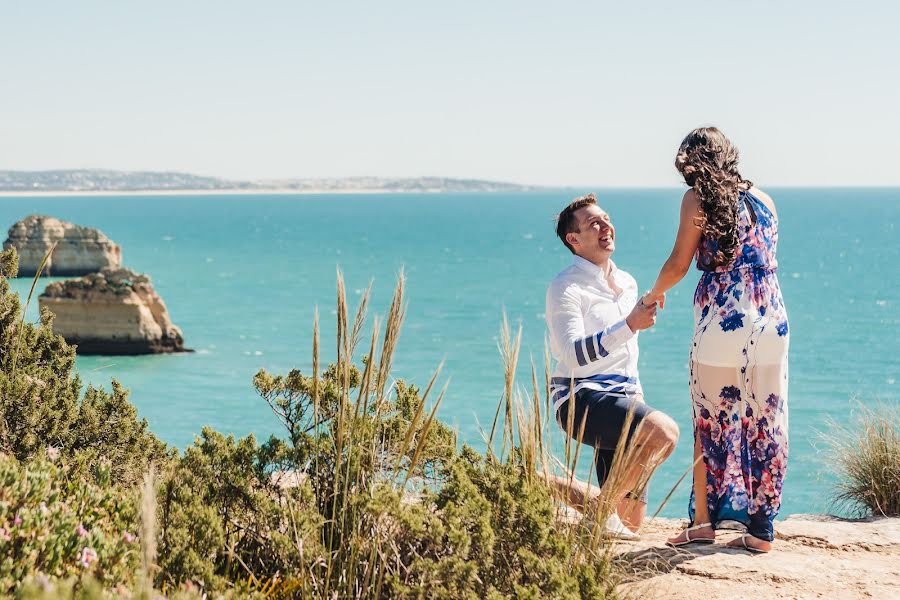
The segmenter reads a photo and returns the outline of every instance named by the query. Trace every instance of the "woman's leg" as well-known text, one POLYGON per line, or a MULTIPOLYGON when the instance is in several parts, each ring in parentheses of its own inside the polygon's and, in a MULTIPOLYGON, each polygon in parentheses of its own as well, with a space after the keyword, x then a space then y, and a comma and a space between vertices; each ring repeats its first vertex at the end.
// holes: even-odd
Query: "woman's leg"
POLYGON ((693 458, 693 488, 695 501, 694 524, 709 523, 711 520, 708 508, 707 493, 707 486, 706 465, 703 459, 702 452, 699 439, 695 436, 693 458))
MULTIPOLYGON (((720 517, 717 513, 719 506, 723 505, 737 509, 746 508, 746 486, 741 475, 741 420, 743 403, 740 390, 740 369, 736 367, 712 365, 692 361, 690 373, 690 388, 693 410, 694 442, 693 482, 690 512, 693 527, 708 523, 712 525, 689 532, 692 539, 700 537, 711 539, 715 536, 715 526, 720 517), (715 496, 709 498, 710 487, 715 496)), ((687 531, 669 539, 672 544, 687 541, 687 531)))
MULTIPOLYGON (((749 368, 746 375, 748 406, 746 417, 748 421, 748 436, 751 440, 747 451, 751 501, 749 515, 747 546, 766 551, 771 548, 774 537, 773 520, 780 510, 782 486, 787 466, 788 446, 787 371, 786 360, 782 364, 768 365, 756 365, 749 368)), ((743 547, 743 542, 739 537, 728 544, 733 547, 743 547)))
MULTIPOLYGON (((699 440, 695 435, 693 458, 693 490, 695 506, 693 526, 711 523, 707 501, 706 478, 706 466, 702 456, 702 452, 699 440)), ((704 538, 715 539, 715 529, 709 525, 690 531, 690 539, 704 538)), ((667 539, 669 543, 675 544, 687 541, 687 532, 683 531, 676 536, 667 539)))

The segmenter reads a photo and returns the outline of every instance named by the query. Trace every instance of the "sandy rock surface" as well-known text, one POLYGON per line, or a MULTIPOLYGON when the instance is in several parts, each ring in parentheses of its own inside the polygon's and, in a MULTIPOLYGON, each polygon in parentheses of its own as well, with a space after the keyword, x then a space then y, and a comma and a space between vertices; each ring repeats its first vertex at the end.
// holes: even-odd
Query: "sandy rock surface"
POLYGON ((15 247, 19 257, 19 276, 34 277, 44 257, 53 244, 57 244, 44 269, 42 276, 70 276, 83 275, 98 271, 104 268, 118 268, 121 264, 121 248, 97 229, 80 226, 48 216, 31 215, 11 226, 3 249, 15 247))
POLYGON ((725 548, 725 542, 740 536, 739 531, 719 530, 715 545, 691 545, 676 549, 664 546, 666 537, 678 533, 687 522, 680 520, 658 519, 645 523, 640 542, 618 544, 619 556, 629 561, 629 578, 621 590, 633 598, 670 598, 680 600, 714 600, 722 598, 775 598, 779 600, 820 598, 893 600, 900 599, 900 518, 850 521, 815 515, 795 515, 776 523, 776 542, 771 553, 758 555, 739 549, 725 548))
POLYGON ((82 278, 50 283, 39 299, 40 306, 54 313, 53 331, 75 345, 79 354, 147 354, 185 351, 181 329, 173 324, 163 301, 154 289, 148 276, 126 269, 105 269, 82 278))

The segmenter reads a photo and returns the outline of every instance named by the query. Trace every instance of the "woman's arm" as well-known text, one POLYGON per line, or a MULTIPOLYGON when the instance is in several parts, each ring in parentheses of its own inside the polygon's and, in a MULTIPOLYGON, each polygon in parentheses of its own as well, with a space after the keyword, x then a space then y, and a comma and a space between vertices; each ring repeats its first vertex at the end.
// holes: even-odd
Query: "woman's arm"
POLYGON ((644 298, 644 303, 649 304, 659 302, 660 307, 664 308, 666 292, 677 284, 685 275, 689 269, 701 237, 703 218, 699 200, 694 190, 690 189, 684 194, 680 215, 680 222, 674 246, 669 257, 661 269, 656 281, 651 290, 644 298))

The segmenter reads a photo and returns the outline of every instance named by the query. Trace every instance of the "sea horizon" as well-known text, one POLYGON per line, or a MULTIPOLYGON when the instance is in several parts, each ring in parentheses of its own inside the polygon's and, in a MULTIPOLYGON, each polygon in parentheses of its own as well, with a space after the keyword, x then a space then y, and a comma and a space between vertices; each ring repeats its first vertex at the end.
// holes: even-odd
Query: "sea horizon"
MULTIPOLYGON (((685 185, 657 186, 631 185, 565 186, 536 186, 541 189, 521 191, 491 191, 401 190, 361 189, 334 190, 324 189, 299 190, 286 188, 279 188, 247 190, 238 188, 206 190, 200 189, 146 190, 81 190, 59 191, 0 191, 0 198, 57 197, 104 197, 115 196, 130 197, 211 196, 268 196, 335 196, 360 195, 364 196, 387 195, 407 195, 476 194, 488 196, 499 195, 521 194, 525 195, 557 192, 600 191, 687 191, 685 185)), ((894 185, 768 185, 763 188, 774 192, 782 190, 844 190, 891 191, 900 190, 900 184, 894 185)))

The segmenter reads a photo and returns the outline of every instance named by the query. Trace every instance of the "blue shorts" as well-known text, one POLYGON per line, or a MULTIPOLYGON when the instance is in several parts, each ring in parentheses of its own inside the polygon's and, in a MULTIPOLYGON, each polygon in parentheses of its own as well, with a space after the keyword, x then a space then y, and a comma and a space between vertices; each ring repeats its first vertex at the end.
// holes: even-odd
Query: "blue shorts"
MULTIPOLYGON (((607 479, 612 466, 616 447, 622 435, 628 413, 633 410, 633 416, 626 443, 630 441, 640 422, 655 410, 633 396, 623 396, 584 388, 575 393, 574 404, 574 419, 572 437, 577 440, 582 419, 585 419, 584 431, 581 442, 594 447, 597 457, 596 471, 599 486, 603 485, 607 479)), ((570 405, 574 400, 570 398, 561 405, 556 413, 557 421, 564 431, 567 431, 570 405)), ((647 494, 646 489, 639 500, 646 502, 647 494)))

